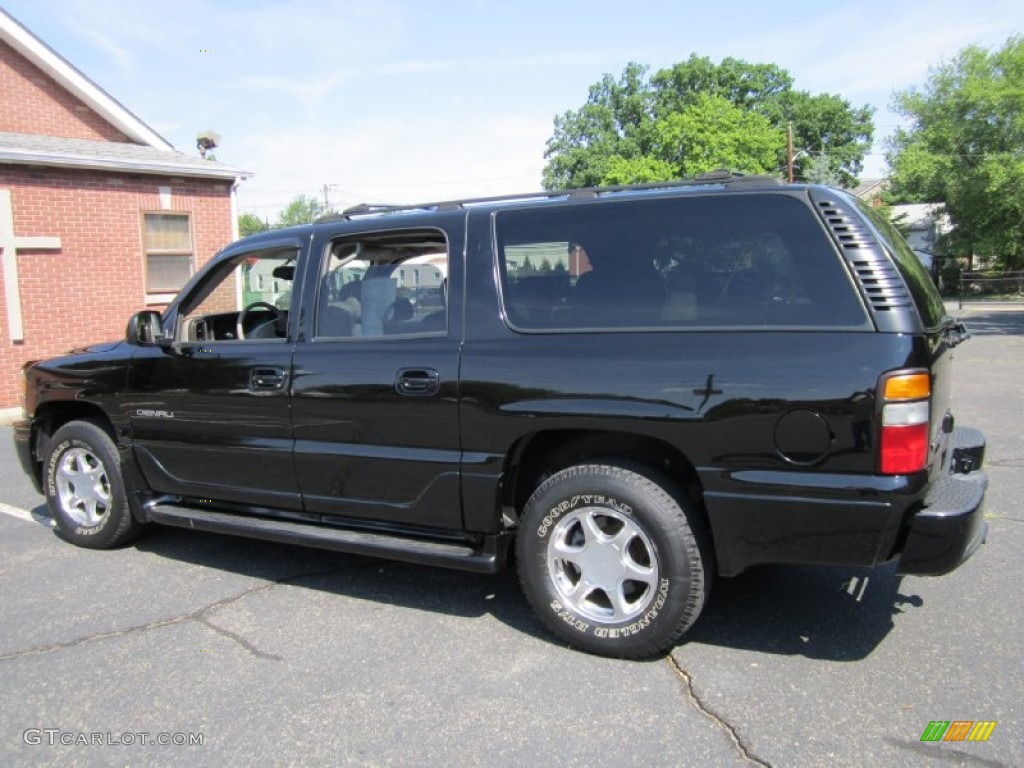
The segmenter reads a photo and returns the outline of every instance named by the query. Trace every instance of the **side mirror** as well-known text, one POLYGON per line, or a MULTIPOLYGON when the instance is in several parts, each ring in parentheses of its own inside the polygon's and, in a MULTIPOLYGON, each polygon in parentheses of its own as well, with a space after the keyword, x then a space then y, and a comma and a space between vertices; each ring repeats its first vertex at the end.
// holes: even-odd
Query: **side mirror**
POLYGON ((162 346, 166 343, 163 337, 160 313, 153 310, 143 310, 135 314, 129 319, 126 330, 126 342, 135 346, 148 346, 157 345, 162 346))

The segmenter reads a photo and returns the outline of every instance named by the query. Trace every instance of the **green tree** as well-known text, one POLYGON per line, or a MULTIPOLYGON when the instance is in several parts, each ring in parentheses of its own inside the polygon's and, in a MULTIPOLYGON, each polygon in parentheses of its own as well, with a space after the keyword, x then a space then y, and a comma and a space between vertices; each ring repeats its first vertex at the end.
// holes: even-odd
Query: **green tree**
POLYGON ((752 64, 730 57, 715 65, 709 58, 694 56, 648 77, 646 66, 630 62, 618 80, 608 74, 590 88, 586 104, 554 118, 554 133, 547 143, 544 185, 549 189, 673 179, 721 167, 736 171, 759 173, 781 172, 785 164, 785 129, 792 120, 798 158, 795 175, 803 179, 817 157, 817 167, 827 166, 833 176, 849 187, 855 183, 873 136, 872 109, 867 106, 857 109, 836 95, 795 92, 790 74, 773 64, 752 64), (710 121, 703 129, 699 122, 710 121))
POLYGON ((716 65, 708 58, 692 54, 689 59, 652 75, 650 82, 656 117, 678 112, 695 102, 702 95, 721 97, 741 109, 761 113, 777 126, 783 125, 788 116, 781 100, 792 91, 793 81, 788 72, 773 64, 753 64, 729 57, 716 65))
POLYGON ((321 217, 336 212, 332 207, 325 206, 318 197, 298 194, 279 214, 273 228, 281 228, 314 222, 321 217))
POLYGON ((827 155, 810 156, 802 166, 800 173, 803 179, 811 183, 837 187, 844 186, 844 180, 841 171, 835 168, 827 155))
POLYGON ((243 213, 238 218, 238 226, 240 238, 266 231, 267 227, 266 223, 253 213, 243 213))
POLYGON ((812 95, 803 91, 790 91, 782 96, 771 108, 769 116, 777 126, 791 121, 793 127, 795 152, 794 173, 796 179, 850 188, 855 187, 863 167, 863 159, 872 146, 874 130, 873 120, 874 108, 867 105, 855 109, 849 102, 834 94, 812 95))
POLYGON ((774 127, 764 115, 736 105, 724 96, 699 94, 694 101, 677 112, 670 113, 655 123, 656 142, 654 146, 657 156, 669 159, 683 176, 693 176, 722 168, 760 174, 775 172, 778 149, 785 144, 785 134, 781 129, 774 127))
MULTIPOLYGON (((545 155, 549 161, 543 172, 543 183, 546 189, 560 189, 600 185, 607 177, 607 165, 610 160, 642 162, 638 159, 649 155, 649 131, 653 119, 652 94, 645 81, 646 67, 630 62, 618 82, 608 73, 600 81, 590 87, 587 102, 578 110, 571 110, 554 118, 554 135, 548 141, 545 155)), ((653 178, 663 178, 668 166, 656 164, 651 157, 653 178)))
POLYGON ((963 49, 954 59, 931 69, 925 86, 895 93, 893 108, 911 121, 910 127, 898 130, 889 142, 888 160, 894 174, 889 199, 894 202, 943 202, 954 229, 940 241, 940 250, 950 255, 992 259, 999 269, 1024 269, 1024 47, 1023 37, 1010 37, 1001 49, 993 52, 974 46, 963 49))

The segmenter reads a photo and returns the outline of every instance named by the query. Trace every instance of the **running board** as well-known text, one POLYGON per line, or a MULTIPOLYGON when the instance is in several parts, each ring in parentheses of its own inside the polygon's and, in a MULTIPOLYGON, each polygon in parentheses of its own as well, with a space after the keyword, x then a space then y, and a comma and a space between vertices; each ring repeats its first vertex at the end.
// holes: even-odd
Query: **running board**
POLYGON ((504 569, 507 546, 503 534, 485 536, 479 549, 460 543, 404 537, 399 535, 319 526, 284 520, 262 518, 161 503, 146 506, 146 519, 160 524, 311 547, 481 573, 494 573, 504 569))

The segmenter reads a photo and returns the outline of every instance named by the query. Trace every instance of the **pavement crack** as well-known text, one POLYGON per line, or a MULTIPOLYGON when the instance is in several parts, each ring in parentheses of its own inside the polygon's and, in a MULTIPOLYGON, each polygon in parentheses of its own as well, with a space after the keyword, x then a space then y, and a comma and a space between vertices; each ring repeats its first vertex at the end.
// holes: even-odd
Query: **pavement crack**
POLYGON ((235 603, 262 591, 293 584, 304 579, 330 575, 370 567, 376 563, 369 563, 293 574, 253 586, 237 594, 226 597, 204 606, 190 613, 158 620, 126 628, 105 631, 66 641, 0 654, 0 662, 69 649, 96 642, 189 622, 197 622, 234 641, 254 655, 260 658, 281 661, 280 657, 260 651, 242 637, 212 623, 206 615, 216 610, 235 603))
POLYGON ((685 671, 670 652, 666 657, 669 667, 684 684, 687 696, 698 711, 718 726, 724 730, 743 759, 753 764, 767 768, 772 768, 771 764, 752 753, 750 749, 740 736, 736 728, 702 701, 695 690, 691 676, 685 671))
POLYGON ((241 636, 215 624, 204 616, 195 617, 195 621, 202 624, 217 633, 232 640, 256 657, 263 659, 277 661, 281 661, 282 657, 261 651, 241 636))
POLYGON ((171 626, 191 620, 192 616, 178 616, 127 628, 102 632, 63 642, 29 648, 0 655, 0 661, 4 661, 48 653, 54 651, 67 649, 115 637, 119 637, 153 629, 171 626))

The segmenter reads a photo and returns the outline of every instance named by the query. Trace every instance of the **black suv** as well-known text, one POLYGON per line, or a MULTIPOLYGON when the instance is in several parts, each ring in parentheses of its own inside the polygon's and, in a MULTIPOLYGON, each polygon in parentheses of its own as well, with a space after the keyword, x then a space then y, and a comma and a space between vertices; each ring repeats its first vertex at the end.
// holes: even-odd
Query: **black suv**
POLYGON ((646 657, 671 647, 699 616, 715 574, 730 576, 763 562, 871 566, 895 560, 902 573, 941 574, 955 568, 985 540, 983 435, 955 425, 948 403, 950 351, 963 337, 914 254, 886 221, 843 191, 718 173, 688 182, 388 208, 361 207, 313 225, 266 233, 230 244, 193 278, 164 313, 140 312, 128 324, 127 338, 26 367, 26 416, 14 431, 21 461, 46 497, 60 532, 76 545, 117 546, 153 522, 484 572, 502 569, 513 546, 527 599, 553 633, 579 648, 622 657, 646 657))

